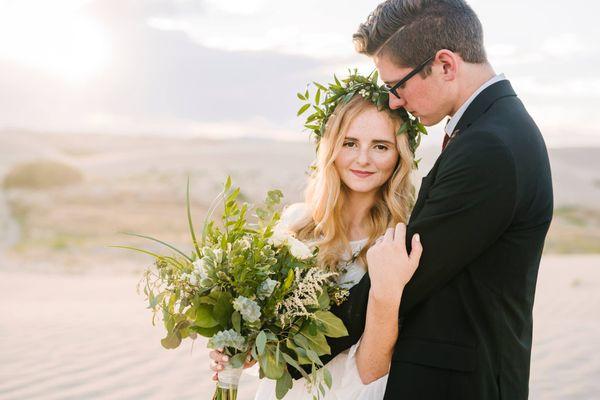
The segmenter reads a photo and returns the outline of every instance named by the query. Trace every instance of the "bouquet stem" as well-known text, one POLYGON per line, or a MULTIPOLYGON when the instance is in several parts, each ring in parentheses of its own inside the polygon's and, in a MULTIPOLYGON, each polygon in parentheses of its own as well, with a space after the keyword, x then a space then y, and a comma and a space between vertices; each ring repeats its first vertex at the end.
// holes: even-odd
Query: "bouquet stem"
POLYGON ((243 371, 243 367, 238 368, 234 368, 229 365, 226 365, 224 370, 218 373, 218 381, 216 390, 212 400, 236 400, 237 398, 238 386, 241 375, 243 371))

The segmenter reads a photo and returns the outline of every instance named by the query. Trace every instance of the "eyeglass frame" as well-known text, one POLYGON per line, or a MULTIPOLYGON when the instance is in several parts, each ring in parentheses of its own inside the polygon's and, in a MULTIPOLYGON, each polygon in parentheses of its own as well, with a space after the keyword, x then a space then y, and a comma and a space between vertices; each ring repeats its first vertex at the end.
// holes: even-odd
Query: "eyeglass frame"
POLYGON ((405 83, 411 78, 423 70, 428 63, 435 59, 436 53, 418 65, 412 70, 403 78, 394 85, 392 86, 385 84, 384 86, 388 92, 392 93, 398 99, 402 98, 398 94, 396 90, 405 83))

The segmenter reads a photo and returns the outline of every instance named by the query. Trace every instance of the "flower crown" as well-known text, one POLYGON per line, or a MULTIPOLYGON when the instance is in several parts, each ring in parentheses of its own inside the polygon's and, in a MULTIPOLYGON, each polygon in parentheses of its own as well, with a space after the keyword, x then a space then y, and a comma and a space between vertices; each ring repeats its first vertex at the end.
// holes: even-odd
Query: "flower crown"
MULTIPOLYGON (((369 100, 381 110, 387 107, 390 111, 400 116, 404 122, 395 134, 407 134, 410 149, 414 155, 423 135, 427 134, 425 127, 419 122, 418 118, 414 117, 403 108, 393 110, 389 109, 389 93, 384 86, 379 86, 377 82, 378 74, 376 70, 366 77, 361 75, 355 70, 349 70, 349 76, 341 81, 334 75, 334 83, 329 83, 327 87, 319 83, 313 82, 317 89, 312 101, 308 89, 303 93, 297 93, 298 98, 306 103, 297 112, 298 117, 312 107, 315 111, 307 117, 304 126, 308 130, 312 131, 317 141, 317 145, 324 133, 327 122, 339 104, 346 104, 357 94, 369 100)), ((419 160, 415 160, 416 169, 419 160)))

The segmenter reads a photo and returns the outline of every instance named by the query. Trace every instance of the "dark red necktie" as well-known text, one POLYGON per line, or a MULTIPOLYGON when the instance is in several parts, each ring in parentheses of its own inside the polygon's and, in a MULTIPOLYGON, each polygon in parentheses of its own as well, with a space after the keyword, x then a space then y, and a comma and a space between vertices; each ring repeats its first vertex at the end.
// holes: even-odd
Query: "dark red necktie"
MULTIPOLYGON (((444 131, 444 137, 443 139, 442 150, 444 150, 448 143, 450 139, 450 136, 444 131)), ((448 118, 446 121, 445 127, 446 126, 447 126, 451 119, 452 118, 448 118)))
POLYGON ((442 146, 442 150, 444 150, 450 140, 451 137, 448 134, 444 133, 443 144, 442 146))

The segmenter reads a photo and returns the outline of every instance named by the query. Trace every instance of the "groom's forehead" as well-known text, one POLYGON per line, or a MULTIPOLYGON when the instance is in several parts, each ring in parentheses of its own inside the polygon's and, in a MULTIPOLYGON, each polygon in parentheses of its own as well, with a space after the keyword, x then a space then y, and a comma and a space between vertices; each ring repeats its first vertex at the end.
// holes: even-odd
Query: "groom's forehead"
POLYGON ((373 60, 378 71, 380 79, 384 82, 388 84, 399 80, 411 69, 407 67, 402 67, 393 62, 389 57, 383 55, 373 57, 373 60))

